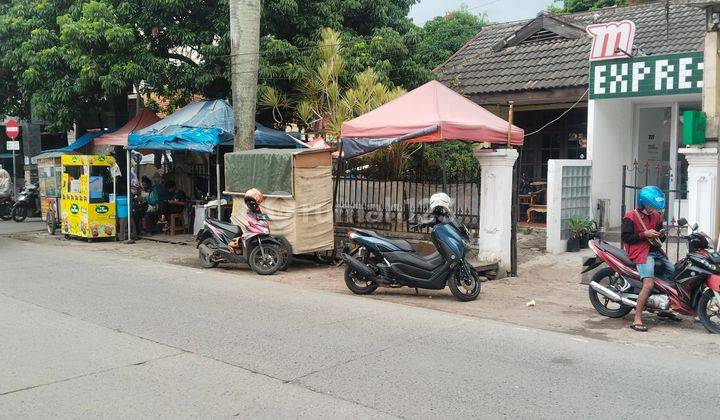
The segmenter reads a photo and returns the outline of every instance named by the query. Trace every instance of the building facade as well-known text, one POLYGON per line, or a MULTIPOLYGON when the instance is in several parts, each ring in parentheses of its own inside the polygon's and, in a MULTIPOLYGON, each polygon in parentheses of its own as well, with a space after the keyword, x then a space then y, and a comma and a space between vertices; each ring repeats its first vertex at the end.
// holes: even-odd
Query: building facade
POLYGON ((588 159, 592 161, 592 201, 589 206, 591 214, 596 212, 598 203, 602 203, 606 228, 619 226, 623 204, 632 206, 634 193, 631 188, 623 188, 623 172, 627 184, 655 183, 671 192, 671 211, 680 213, 686 196, 687 160, 679 150, 682 146, 683 111, 701 109, 705 15, 703 10, 686 1, 676 0, 631 6, 607 8, 589 12, 557 15, 542 12, 533 20, 491 25, 478 34, 448 60, 436 69, 442 81, 479 104, 501 115, 507 115, 508 101, 514 101, 516 125, 525 129, 526 139, 519 156, 520 176, 525 179, 547 181, 549 160, 588 159), (630 21, 632 34, 607 24, 630 21))

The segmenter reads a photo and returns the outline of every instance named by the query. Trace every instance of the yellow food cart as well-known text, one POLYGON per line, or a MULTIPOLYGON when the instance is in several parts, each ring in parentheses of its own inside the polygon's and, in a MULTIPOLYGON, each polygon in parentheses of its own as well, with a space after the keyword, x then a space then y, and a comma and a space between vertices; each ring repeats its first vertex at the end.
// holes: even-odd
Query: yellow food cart
POLYGON ((115 164, 115 159, 109 156, 93 155, 62 155, 61 160, 62 166, 61 207, 62 233, 69 237, 85 238, 90 241, 97 238, 105 238, 116 237, 116 186, 113 168, 115 164))
POLYGON ((53 235, 60 224, 59 209, 60 211, 60 194, 62 166, 61 165, 61 154, 56 156, 50 156, 39 159, 36 161, 38 169, 39 187, 42 220, 46 222, 48 233, 53 235))

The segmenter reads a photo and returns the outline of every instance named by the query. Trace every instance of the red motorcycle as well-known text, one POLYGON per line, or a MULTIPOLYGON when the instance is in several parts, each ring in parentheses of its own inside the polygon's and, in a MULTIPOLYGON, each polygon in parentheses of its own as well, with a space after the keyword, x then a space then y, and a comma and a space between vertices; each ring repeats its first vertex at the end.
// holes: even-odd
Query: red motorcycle
MULTIPOLYGON (((654 289, 647 302, 645 309, 650 312, 671 310, 684 315, 697 316, 705 328, 712 333, 720 333, 720 254, 712 249, 712 241, 706 234, 697 231, 698 227, 696 223, 691 229, 691 234, 682 237, 688 242, 688 254, 675 264, 675 271, 667 281, 657 280, 654 289)), ((601 240, 596 239, 590 242, 590 247, 597 256, 585 262, 584 273, 604 264, 608 265, 594 274, 589 284, 589 297, 593 306, 601 315, 613 318, 623 317, 636 307, 638 294, 642 288, 642 282, 634 264, 628 257, 625 251, 601 240)), ((678 222, 678 231, 687 225, 687 221, 683 217, 678 222)))

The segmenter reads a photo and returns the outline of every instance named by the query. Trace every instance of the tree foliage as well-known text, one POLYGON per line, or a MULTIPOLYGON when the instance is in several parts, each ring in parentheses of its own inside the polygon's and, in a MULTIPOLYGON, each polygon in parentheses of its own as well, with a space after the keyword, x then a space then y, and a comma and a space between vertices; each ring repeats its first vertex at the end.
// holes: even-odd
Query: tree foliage
POLYGON ((287 116, 304 128, 326 137, 331 143, 339 137, 343 122, 370 111, 404 93, 404 89, 383 84, 374 69, 370 67, 361 72, 352 74, 349 81, 347 64, 344 54, 344 44, 341 34, 330 28, 323 28, 315 48, 298 69, 297 89, 288 95, 269 85, 263 85, 260 90, 260 106, 271 109, 276 123, 282 126, 287 116))
MULTIPOLYGON (((214 98, 230 96, 229 0, 0 0, 0 112, 26 118, 31 115, 46 122, 49 130, 64 131, 89 113, 100 111, 116 98, 121 98, 136 86, 145 94, 155 93, 169 100, 169 110, 186 103, 196 94, 214 98)), ((460 11, 431 21, 424 27, 417 27, 407 16, 410 8, 418 0, 274 0, 263 2, 259 83, 274 88, 280 99, 291 97, 306 84, 307 70, 316 59, 314 49, 322 28, 329 28, 338 33, 343 69, 338 76, 337 85, 347 88, 358 82, 357 76, 370 77, 391 91, 398 85, 411 90, 433 77, 431 69, 444 60, 480 29, 482 18, 460 11)), ((289 121, 295 114, 283 109, 283 120, 289 121)))
POLYGON ((478 33, 486 23, 486 15, 473 14, 466 10, 461 9, 433 19, 425 23, 424 27, 416 29, 418 42, 414 55, 415 61, 430 69, 437 67, 463 46, 467 41, 478 33))
POLYGON ((567 13, 594 10, 601 8, 626 5, 628 4, 628 0, 554 0, 549 8, 550 11, 556 13, 567 13), (562 3, 562 6, 554 6, 558 3, 562 3))

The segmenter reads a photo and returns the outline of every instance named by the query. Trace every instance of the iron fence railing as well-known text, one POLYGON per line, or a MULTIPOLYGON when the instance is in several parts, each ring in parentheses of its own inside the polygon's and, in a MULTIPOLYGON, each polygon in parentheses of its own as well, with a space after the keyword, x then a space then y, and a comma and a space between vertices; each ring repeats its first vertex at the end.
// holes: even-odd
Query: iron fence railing
MULTIPOLYGON (((421 216, 428 211, 430 195, 443 190, 442 180, 427 176, 408 176, 389 178, 367 177, 347 174, 339 178, 334 178, 336 190, 334 211, 336 224, 340 226, 353 226, 395 232, 418 233, 413 227, 421 216)), ((446 192, 453 200, 453 210, 457 218, 467 226, 471 233, 475 233, 479 227, 480 199, 480 175, 479 171, 469 174, 462 174, 452 177, 446 184, 446 192)), ((429 230, 425 229, 418 232, 428 234, 429 230)))

